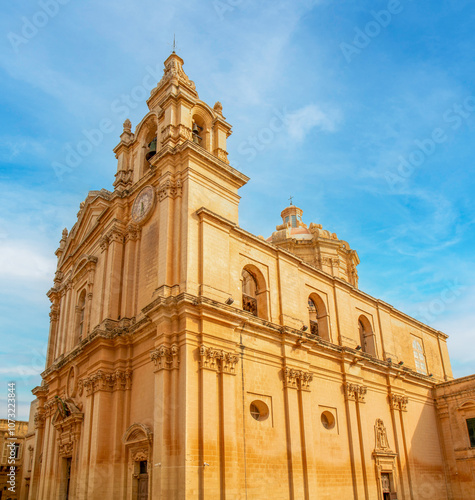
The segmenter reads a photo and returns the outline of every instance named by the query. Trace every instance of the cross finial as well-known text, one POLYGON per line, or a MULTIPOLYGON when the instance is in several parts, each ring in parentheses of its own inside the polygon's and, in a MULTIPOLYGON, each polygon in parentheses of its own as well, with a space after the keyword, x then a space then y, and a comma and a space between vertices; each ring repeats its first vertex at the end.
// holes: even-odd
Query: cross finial
POLYGON ((290 196, 289 201, 290 201, 290 205, 292 206, 292 202, 293 196, 290 196))
POLYGON ((175 34, 174 32, 173 47, 173 53, 175 53, 176 47, 175 34))

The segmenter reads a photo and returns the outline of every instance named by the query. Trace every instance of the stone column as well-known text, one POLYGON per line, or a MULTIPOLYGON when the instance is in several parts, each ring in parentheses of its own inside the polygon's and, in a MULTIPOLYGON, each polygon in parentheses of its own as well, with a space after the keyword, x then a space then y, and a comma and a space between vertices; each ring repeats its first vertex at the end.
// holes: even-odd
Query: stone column
POLYGON ((36 435, 35 439, 33 459, 30 484, 29 500, 33 500, 39 498, 39 484, 40 486, 42 464, 40 460, 43 453, 43 449, 45 425, 45 412, 44 405, 47 395, 47 389, 44 387, 37 387, 32 391, 38 400, 38 406, 34 416, 35 430, 36 435))
POLYGON ((47 368, 54 360, 55 350, 58 340, 58 331, 60 311, 60 296, 58 292, 50 290, 50 292, 48 292, 48 296, 52 302, 51 306, 50 317, 50 325, 48 346, 46 364, 47 368))
POLYGON ((139 226, 135 224, 129 224, 125 238, 125 250, 123 275, 124 273, 122 295, 123 299, 121 305, 121 317, 130 318, 136 314, 134 307, 136 281, 137 279, 137 257, 138 241, 140 237, 141 231, 139 226))
POLYGON ((177 210, 175 199, 182 196, 182 188, 181 181, 176 181, 169 177, 157 187, 157 195, 159 203, 159 230, 160 237, 158 241, 158 265, 157 288, 160 295, 168 296, 172 293, 171 286, 179 284, 173 280, 177 273, 177 269, 179 265, 180 248, 176 247, 177 238, 179 241, 179 233, 175 234, 180 228, 175 221, 179 218, 180 210, 177 210))
POLYGON ((403 440, 399 414, 400 411, 406 411, 406 409, 408 398, 404 396, 391 392, 388 396, 391 412, 391 416, 394 432, 395 447, 397 455, 398 474, 399 478, 398 491, 404 499, 406 496, 406 492, 410 491, 409 479, 403 440))
POLYGON ((220 486, 220 462, 219 439, 220 410, 219 391, 219 374, 222 351, 201 345, 200 350, 201 377, 200 390, 201 395, 200 408, 200 441, 199 460, 198 467, 200 467, 200 498, 219 498, 220 486))
POLYGON ((103 283, 104 316, 101 320, 107 318, 117 320, 120 314, 121 289, 123 272, 122 265, 122 256, 124 248, 124 233, 120 227, 116 225, 106 234, 106 240, 108 244, 105 279, 103 283))
POLYGON ((91 377, 86 377, 88 378, 78 380, 78 393, 81 397, 84 391, 86 391, 86 396, 84 412, 84 417, 82 433, 79 450, 78 451, 78 475, 76 485, 75 499, 80 500, 86 500, 87 496, 89 475, 90 445, 92 431, 92 427, 94 404, 94 398, 93 383, 91 377))
POLYGON ((313 374, 306 372, 302 372, 299 385, 300 385, 299 397, 301 421, 302 422, 301 431, 302 450, 305 456, 304 467, 308 499, 318 498, 317 491, 316 463, 315 458, 314 437, 312 420, 312 406, 310 390, 310 383, 313 379, 313 374))
POLYGON ((303 398, 301 392, 308 391, 310 382, 313 378, 313 374, 292 368, 286 366, 283 370, 284 382, 284 393, 287 429, 287 440, 290 486, 291 498, 298 499, 305 499, 314 498, 316 487, 316 479, 312 477, 309 483, 309 475, 308 462, 310 442, 305 434, 304 423, 303 398), (310 483, 311 485, 312 494, 310 496, 310 483))
POLYGON ((235 405, 235 396, 237 388, 237 381, 236 377, 237 369, 238 357, 235 353, 223 352, 220 370, 221 375, 220 380, 220 435, 220 447, 221 463, 222 485, 223 490, 228 492, 228 498, 233 498, 237 496, 240 491, 241 487, 239 483, 239 471, 237 466, 238 460, 238 448, 236 432, 238 411, 235 405))
POLYGON ((351 459, 354 494, 355 499, 363 498, 369 500, 368 493, 366 467, 363 442, 362 441, 360 404, 365 403, 365 398, 368 387, 354 383, 346 382, 344 386, 346 404, 347 416, 348 435, 351 459))
POLYGON ((170 391, 171 370, 179 370, 179 347, 175 344, 169 345, 161 344, 151 352, 151 359, 155 364, 155 388, 154 399, 155 403, 154 418, 154 431, 153 452, 152 489, 155 498, 178 498, 176 490, 176 479, 178 472, 172 461, 171 449, 177 436, 170 436, 170 406, 173 402, 174 395, 170 391))

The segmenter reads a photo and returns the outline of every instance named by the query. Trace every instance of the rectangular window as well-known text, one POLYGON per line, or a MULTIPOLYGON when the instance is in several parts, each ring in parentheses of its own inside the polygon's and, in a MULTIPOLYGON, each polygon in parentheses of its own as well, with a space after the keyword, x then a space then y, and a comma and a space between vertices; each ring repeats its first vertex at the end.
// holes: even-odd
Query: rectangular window
POLYGON ((422 340, 417 338, 413 338, 413 342, 412 342, 414 358, 416 370, 419 373, 423 374, 427 374, 427 370, 422 340))
POLYGON ((20 458, 21 458, 21 456, 20 452, 21 448, 19 443, 15 443, 14 446, 14 451, 11 453, 10 448, 10 443, 5 441, 4 445, 2 459, 2 464, 7 464, 8 460, 10 456, 16 460, 20 458))
POLYGON ((475 449, 475 418, 471 418, 466 420, 470 442, 470 446, 475 449))
POLYGON ((291 223, 292 227, 296 228, 297 226, 297 222, 296 215, 292 215, 291 218, 291 223))

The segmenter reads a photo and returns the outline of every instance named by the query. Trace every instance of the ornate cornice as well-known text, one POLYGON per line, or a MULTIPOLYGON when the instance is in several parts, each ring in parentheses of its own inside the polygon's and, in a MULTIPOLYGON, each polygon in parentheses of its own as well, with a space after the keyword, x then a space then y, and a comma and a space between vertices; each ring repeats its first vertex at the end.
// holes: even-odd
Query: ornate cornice
POLYGON ((172 181, 170 179, 160 185, 157 189, 157 194, 159 201, 161 201, 168 197, 174 199, 182 196, 182 183, 180 180, 172 181))
POLYGON ((345 393, 347 400, 356 401, 360 403, 365 403, 365 399, 367 392, 367 387, 365 386, 353 383, 347 382, 344 387, 345 387, 345 393))
POLYGON ((401 395, 393 393, 389 396, 389 402, 391 409, 398 411, 407 411, 408 397, 401 395))
POLYGON ((228 156, 228 152, 225 150, 221 148, 216 148, 213 152, 218 158, 226 163, 229 163, 228 156))
POLYGON ((39 429, 44 428, 46 417, 46 413, 47 413, 44 408, 38 408, 34 416, 34 421, 35 429, 39 429))
POLYGON ((87 397, 98 391, 103 391, 112 392, 118 390, 129 390, 131 387, 132 370, 119 370, 108 372, 99 369, 98 371, 85 378, 81 378, 78 382, 78 393, 80 397, 85 389, 87 397))
POLYGON ((175 344, 168 346, 162 344, 150 353, 151 360, 155 362, 156 371, 167 369, 167 370, 178 369, 180 361, 179 358, 179 347, 175 344))
POLYGON ((141 234, 141 227, 137 224, 132 224, 132 223, 127 226, 127 231, 125 235, 125 241, 135 241, 139 239, 141 234))
POLYGON ((176 125, 169 124, 164 127, 163 126, 161 130, 162 136, 162 140, 166 141, 169 139, 175 140, 179 139, 188 140, 192 141, 192 132, 190 128, 182 124, 176 125))
POLYGON ((52 304, 51 306, 51 310, 49 314, 50 318, 50 322, 51 320, 53 322, 58 320, 59 318, 60 309, 59 305, 55 304, 52 304))
POLYGON ((200 356, 200 362, 201 368, 234 375, 236 374, 236 365, 238 361, 238 356, 234 353, 202 345, 199 350, 200 356))
POLYGON ((102 251, 105 251, 109 245, 115 242, 120 243, 124 243, 124 239, 125 235, 122 229, 115 224, 107 233, 103 234, 100 240, 100 246, 102 251))
POLYGON ((284 387, 296 389, 306 391, 310 391, 310 383, 313 379, 313 375, 311 372, 307 372, 300 370, 293 369, 288 367, 283 367, 284 383, 284 387))

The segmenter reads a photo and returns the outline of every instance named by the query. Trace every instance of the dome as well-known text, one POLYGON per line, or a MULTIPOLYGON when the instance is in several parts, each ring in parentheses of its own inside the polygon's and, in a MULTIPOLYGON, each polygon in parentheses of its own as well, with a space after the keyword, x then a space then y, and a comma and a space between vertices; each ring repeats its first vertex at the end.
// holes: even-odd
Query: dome
POLYGON ((319 268, 324 271, 347 281, 357 287, 358 279, 356 267, 360 262, 356 251, 351 249, 349 243, 339 239, 336 234, 322 228, 321 224, 312 223, 308 226, 302 222, 303 210, 294 205, 290 205, 281 212, 282 222, 266 241, 292 252, 308 263, 319 268))

